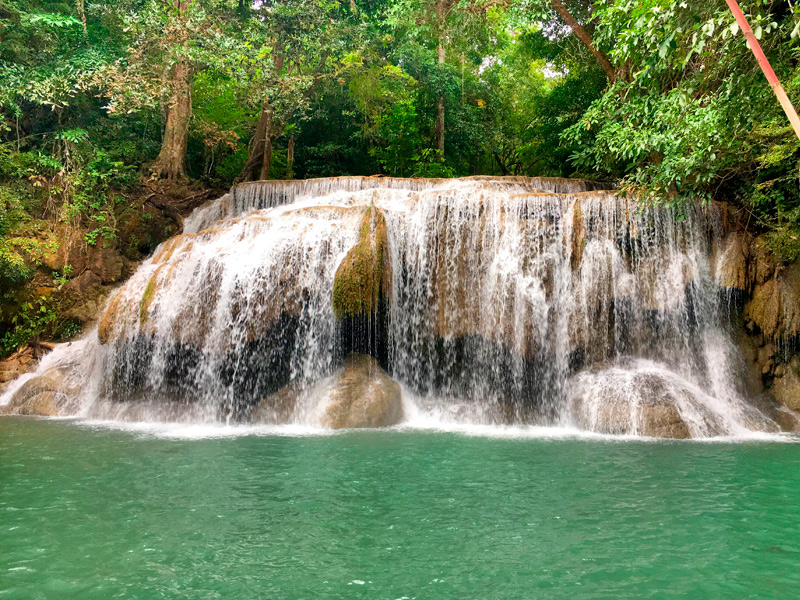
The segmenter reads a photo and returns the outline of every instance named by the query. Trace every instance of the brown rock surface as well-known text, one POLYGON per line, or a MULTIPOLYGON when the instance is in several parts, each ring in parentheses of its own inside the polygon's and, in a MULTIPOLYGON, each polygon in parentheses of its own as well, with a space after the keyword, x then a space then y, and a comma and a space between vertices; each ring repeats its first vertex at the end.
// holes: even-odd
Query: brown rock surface
POLYGON ((292 383, 285 386, 275 393, 262 400, 253 410, 250 415, 251 422, 261 424, 280 424, 289 422, 297 404, 298 398, 305 392, 300 384, 292 383))
POLYGON ((385 427, 399 423, 403 417, 403 411, 400 385, 383 370, 372 357, 356 354, 352 354, 347 357, 343 371, 336 377, 331 394, 331 401, 325 411, 322 424, 333 429, 346 428, 385 427))
POLYGON ((78 393, 78 389, 70 382, 64 369, 56 367, 47 370, 42 374, 32 378, 16 391, 8 405, 2 407, 5 414, 53 416, 62 414, 62 410, 66 408, 70 400, 78 393))
POLYGON ((800 411, 800 356, 795 355, 789 363, 785 366, 783 376, 775 378, 774 382, 770 390, 772 394, 779 403, 788 408, 796 411, 800 411))
POLYGON ((43 352, 51 350, 53 346, 52 344, 39 343, 41 344, 35 349, 30 346, 24 346, 5 359, 0 362, 0 394, 2 394, 12 381, 24 374, 34 371, 43 352))
POLYGON ((682 416, 678 406, 691 406, 694 414, 699 421, 697 425, 705 435, 717 435, 722 433, 711 414, 692 395, 689 390, 676 386, 659 374, 650 372, 639 372, 621 379, 613 375, 600 371, 579 376, 587 378, 591 385, 584 387, 579 386, 572 400, 572 414, 579 427, 600 433, 615 434, 634 434, 651 437, 684 439, 692 437, 692 429, 682 416))
POLYGON ((689 428, 670 399, 666 398, 637 405, 633 413, 628 402, 609 399, 603 402, 591 418, 583 417, 580 421, 580 425, 594 432, 618 435, 636 433, 641 436, 681 439, 686 439, 692 437, 689 428))
POLYGON ((800 263, 795 263, 781 270, 772 278, 762 283, 756 283, 752 296, 745 306, 744 311, 744 317, 757 325, 762 333, 769 337, 800 335, 800 263))
POLYGON ((722 287, 748 291, 751 287, 750 274, 751 240, 748 234, 740 231, 734 231, 729 234, 722 243, 715 258, 716 266, 717 283, 722 287))

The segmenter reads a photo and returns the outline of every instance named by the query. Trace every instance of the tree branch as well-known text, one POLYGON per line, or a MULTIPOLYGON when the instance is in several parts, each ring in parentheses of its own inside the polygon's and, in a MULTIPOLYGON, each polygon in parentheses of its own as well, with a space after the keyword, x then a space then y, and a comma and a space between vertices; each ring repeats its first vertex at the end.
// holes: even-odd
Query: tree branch
POLYGON ((563 3, 559 0, 551 0, 550 3, 552 7, 562 18, 580 40, 595 57, 611 83, 615 82, 616 76, 616 70, 606 55, 598 49, 594 47, 592 37, 586 29, 577 22, 563 3))

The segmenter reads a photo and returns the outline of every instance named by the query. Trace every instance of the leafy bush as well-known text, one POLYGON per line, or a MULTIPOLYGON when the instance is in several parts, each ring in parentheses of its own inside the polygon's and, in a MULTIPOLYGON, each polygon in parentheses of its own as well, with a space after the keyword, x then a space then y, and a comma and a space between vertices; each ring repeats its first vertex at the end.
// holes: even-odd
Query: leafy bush
POLYGON ((16 313, 12 319, 12 329, 5 334, 0 341, 0 348, 6 352, 12 352, 20 346, 27 343, 51 330, 58 317, 57 308, 54 299, 44 296, 39 296, 33 300, 23 303, 20 311, 16 313))
POLYGON ((104 151, 98 150, 90 162, 61 184, 70 191, 62 208, 62 213, 67 221, 78 221, 84 224, 88 230, 85 236, 88 244, 95 245, 100 238, 111 241, 115 239, 117 234, 114 201, 116 190, 131 188, 138 183, 139 177, 134 167, 126 165, 121 161, 112 160, 104 151))
POLYGON ((21 286, 28 282, 35 272, 36 269, 26 264, 21 254, 9 243, 7 239, 0 238, 0 287, 9 292, 13 289, 21 286))
POLYGON ((9 187, 0 185, 0 236, 6 236, 16 225, 24 220, 26 216, 22 203, 17 195, 9 187))
POLYGON ((414 177, 444 178, 449 178, 457 176, 454 169, 445 164, 441 159, 441 153, 437 150, 426 148, 417 156, 415 156, 415 168, 414 177))

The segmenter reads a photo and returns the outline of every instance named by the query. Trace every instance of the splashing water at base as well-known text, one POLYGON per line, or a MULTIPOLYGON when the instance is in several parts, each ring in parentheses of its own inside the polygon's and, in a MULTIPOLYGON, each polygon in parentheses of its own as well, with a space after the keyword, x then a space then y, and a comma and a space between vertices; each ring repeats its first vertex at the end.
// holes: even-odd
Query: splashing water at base
POLYGON ((402 384, 405 421, 446 424, 559 426, 614 434, 671 437, 711 437, 780 430, 766 408, 747 401, 739 357, 720 311, 709 256, 712 241, 722 234, 719 216, 713 207, 688 206, 682 215, 664 208, 646 208, 581 180, 476 177, 459 180, 413 180, 352 177, 298 182, 261 182, 245 185, 197 210, 186 222, 186 233, 166 241, 111 298, 96 330, 80 343, 59 346, 43 363, 35 377, 8 390, 0 402, 21 404, 17 396, 38 380, 54 413, 106 420, 244 424, 256 420, 318 428, 337 393, 345 357, 352 351, 374 355, 368 378, 385 371, 402 384), (337 315, 332 300, 336 289, 346 289, 358 310, 337 315), (385 243, 375 240, 385 222, 385 243))

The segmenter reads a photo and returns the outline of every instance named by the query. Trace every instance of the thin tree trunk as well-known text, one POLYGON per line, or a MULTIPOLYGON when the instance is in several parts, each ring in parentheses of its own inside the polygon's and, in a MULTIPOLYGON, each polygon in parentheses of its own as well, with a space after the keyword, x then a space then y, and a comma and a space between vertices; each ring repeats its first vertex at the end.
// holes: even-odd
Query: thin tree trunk
POLYGON ((270 116, 271 112, 268 108, 269 104, 266 101, 261 112, 254 136, 251 142, 251 146, 247 161, 239 175, 235 180, 235 183, 257 180, 262 169, 263 160, 267 131, 270 124, 271 117, 270 116))
POLYGON ((564 20, 580 40, 594 56, 606 74, 610 82, 614 82, 616 78, 616 71, 612 64, 606 55, 594 46, 592 37, 588 31, 577 22, 563 3, 559 0, 551 0, 551 6, 564 20))
MULTIPOLYGON (((193 69, 187 60, 181 60, 172 67, 170 80, 171 91, 169 104, 167 110, 167 119, 160 153, 151 168, 152 174, 157 177, 172 180, 185 178, 185 165, 189 125, 191 117, 191 86, 193 74, 193 69)), ((182 13, 188 8, 190 0, 174 0, 175 7, 182 13)))
MULTIPOLYGON (((437 111, 435 125, 435 130, 436 148, 439 154, 438 160, 444 160, 445 140, 445 112, 444 97, 440 94, 437 98, 437 111)), ((439 48, 439 64, 444 63, 445 50, 441 45, 439 48)))
POLYGON ((295 137, 296 136, 292 135, 289 140, 287 152, 287 178, 292 179, 294 178, 293 168, 295 147, 295 137))
POLYGON ((267 103, 266 106, 267 117, 265 143, 263 155, 263 159, 261 169, 261 180, 268 180, 273 153, 273 137, 272 133, 274 112, 271 104, 267 103))
MULTIPOLYGON (((437 111, 435 125, 435 132, 436 148, 439 154, 438 160, 444 161, 445 137, 445 113, 444 98, 441 93, 437 98, 437 111)), ((439 28, 438 61, 440 65, 444 64, 446 59, 445 44, 446 18, 446 0, 437 0, 437 16, 439 28)))
POLYGON ((82 23, 84 34, 88 33, 87 32, 87 22, 85 12, 85 0, 76 0, 76 6, 77 12, 82 23))

